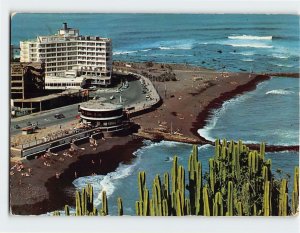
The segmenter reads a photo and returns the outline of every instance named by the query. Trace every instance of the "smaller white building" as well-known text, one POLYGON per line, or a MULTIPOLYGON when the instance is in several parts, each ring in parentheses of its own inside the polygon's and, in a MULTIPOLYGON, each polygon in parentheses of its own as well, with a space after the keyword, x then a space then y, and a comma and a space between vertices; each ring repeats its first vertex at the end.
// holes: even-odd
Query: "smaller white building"
POLYGON ((98 100, 91 100, 87 102, 81 103, 79 109, 80 113, 80 117, 83 123, 88 123, 103 130, 103 132, 114 132, 124 130, 127 126, 128 120, 122 105, 102 102, 98 100))
POLYGON ((86 78, 81 76, 82 77, 70 77, 66 76, 68 77, 45 77, 45 89, 56 90, 76 89, 81 89, 85 84, 86 78))

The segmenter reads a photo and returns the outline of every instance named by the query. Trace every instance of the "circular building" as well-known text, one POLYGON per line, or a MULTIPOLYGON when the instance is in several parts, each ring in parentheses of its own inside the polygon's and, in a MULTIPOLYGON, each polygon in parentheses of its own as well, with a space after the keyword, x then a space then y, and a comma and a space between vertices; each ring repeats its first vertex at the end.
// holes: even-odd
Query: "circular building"
POLYGON ((80 113, 80 117, 83 123, 88 123, 95 127, 99 128, 104 131, 109 132, 119 131, 123 129, 127 123, 127 119, 122 105, 118 105, 109 103, 105 103, 98 100, 91 100, 80 104, 79 109, 80 113))

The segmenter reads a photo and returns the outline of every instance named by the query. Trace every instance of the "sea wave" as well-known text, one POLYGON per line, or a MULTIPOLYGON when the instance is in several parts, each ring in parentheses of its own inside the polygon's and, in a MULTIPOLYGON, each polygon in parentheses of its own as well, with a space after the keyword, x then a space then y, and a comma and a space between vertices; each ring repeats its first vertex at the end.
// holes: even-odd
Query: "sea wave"
POLYGON ((139 50, 135 50, 133 51, 117 51, 113 52, 113 55, 121 55, 126 54, 137 53, 138 51, 139 50))
POLYGON ((222 115, 227 111, 228 107, 235 103, 235 102, 240 101, 244 98, 246 98, 246 95, 242 95, 242 96, 228 100, 223 103, 221 108, 213 110, 211 114, 211 116, 208 120, 206 125, 202 128, 197 131, 200 136, 205 138, 207 140, 211 141, 215 141, 216 138, 211 137, 210 135, 210 131, 215 128, 220 117, 222 115))
POLYGON ((292 91, 290 91, 282 89, 276 89, 274 90, 268 91, 264 94, 268 95, 272 94, 273 95, 289 95, 295 93, 292 91))
POLYGON ((246 43, 245 44, 239 43, 229 43, 225 44, 233 47, 244 47, 259 48, 273 48, 273 46, 271 45, 262 44, 246 43))
POLYGON ((231 35, 233 36, 228 36, 228 39, 241 40, 272 40, 272 36, 260 36, 244 35, 231 35))
POLYGON ((272 54, 272 57, 283 59, 287 59, 290 57, 288 55, 276 54, 272 54))
POLYGON ((186 44, 188 45, 183 45, 169 46, 170 47, 166 46, 159 46, 158 48, 161 50, 188 50, 192 49, 192 45, 190 45, 186 44))
POLYGON ((255 60, 251 59, 242 59, 242 61, 249 62, 253 62, 255 60))
MULTIPOLYGON (((243 102, 247 100, 249 98, 251 98, 251 96, 246 94, 242 95, 240 95, 234 98, 228 100, 223 103, 221 107, 212 111, 210 116, 205 126, 197 131, 200 136, 205 138, 207 140, 211 141, 215 141, 216 138, 215 138, 211 136, 211 132, 216 126, 219 119, 228 109, 230 107, 235 104, 239 102, 243 102)), ((256 87, 256 89, 260 89, 264 87, 267 83, 267 81, 259 83, 256 87)))
POLYGON ((99 206, 102 202, 102 191, 106 191, 106 194, 108 198, 112 195, 115 190, 119 180, 125 178, 129 176, 133 173, 136 166, 139 162, 140 160, 140 156, 138 156, 138 153, 135 153, 137 156, 133 164, 120 164, 116 171, 108 173, 109 174, 103 175, 99 175, 89 176, 77 178, 77 179, 73 181, 73 185, 77 188, 76 189, 80 190, 85 187, 86 187, 87 184, 91 184, 93 186, 94 194, 94 202, 95 206, 99 206))
POLYGON ((294 66, 292 65, 290 65, 278 63, 273 63, 273 65, 280 67, 286 67, 290 68, 294 66))
POLYGON ((231 52, 229 53, 234 54, 246 56, 252 56, 256 54, 253 52, 231 52))

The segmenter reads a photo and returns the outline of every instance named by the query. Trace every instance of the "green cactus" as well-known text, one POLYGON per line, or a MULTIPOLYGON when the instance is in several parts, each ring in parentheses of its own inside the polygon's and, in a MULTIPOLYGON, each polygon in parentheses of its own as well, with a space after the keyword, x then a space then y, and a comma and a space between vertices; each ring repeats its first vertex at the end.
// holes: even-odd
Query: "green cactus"
POLYGON ((221 192, 217 192, 215 195, 215 197, 213 207, 213 216, 223 216, 223 201, 221 192))
POLYGON ((104 216, 108 215, 108 209, 107 200, 106 191, 102 191, 102 202, 101 215, 104 216))
POLYGON ((154 202, 151 198, 150 200, 150 216, 155 216, 155 211, 154 202))
POLYGON ((144 171, 140 171, 142 172, 139 172, 138 177, 138 181, 139 195, 140 201, 143 201, 143 194, 145 186, 146 180, 146 176, 144 171))
POLYGON ((260 145, 260 154, 262 158, 263 160, 265 156, 265 144, 263 141, 260 145))
POLYGON ((218 158, 220 157, 220 141, 221 140, 217 139, 215 141, 215 157, 218 158))
POLYGON ((242 208, 242 204, 243 203, 239 202, 237 204, 237 214, 238 216, 242 216, 243 215, 242 208))
POLYGON ((123 216, 123 205, 122 200, 119 196, 117 200, 118 212, 118 216, 123 216))
POLYGON ((174 156, 173 162, 172 173, 171 178, 172 176, 172 192, 174 192, 175 193, 177 189, 177 181, 178 177, 177 179, 178 173, 178 157, 176 156, 174 156))
POLYGON ((53 216, 60 216, 60 212, 58 211, 54 211, 53 214, 53 216))
POLYGON ((70 216, 70 209, 68 205, 65 205, 64 209, 65 211, 65 216, 70 216))
POLYGON ((203 189, 203 198, 204 214, 203 212, 204 216, 210 216, 210 212, 209 199, 207 186, 204 186, 203 189))
POLYGON ((176 216, 183 216, 184 214, 184 212, 183 207, 184 203, 182 203, 182 199, 180 190, 177 190, 176 193, 176 216))
POLYGON ((169 199, 170 192, 169 183, 169 175, 166 171, 164 174, 164 197, 167 199, 169 199))
POLYGON ((141 216, 140 209, 140 201, 136 201, 135 204, 136 216, 141 216))
POLYGON ((287 214, 288 208, 288 204, 287 197, 288 199, 287 186, 287 181, 286 179, 282 179, 280 188, 279 201, 279 216, 286 216, 287 214))
POLYGON ((214 159, 209 159, 209 180, 210 188, 214 194, 215 191, 215 185, 216 181, 215 172, 214 159))
POLYGON ((230 181, 228 183, 228 189, 227 204, 227 214, 225 215, 229 216, 233 216, 233 183, 234 182, 230 181))
POLYGON ((264 216, 270 216, 270 181, 266 181, 264 185, 264 189, 263 204, 263 210, 264 216))
POLYGON ((295 214, 298 212, 299 200, 299 167, 295 167, 294 172, 293 186, 292 199, 292 213, 295 214))
POLYGON ((185 213, 183 214, 187 215, 191 215, 191 208, 190 199, 186 198, 185 201, 185 209, 184 207, 185 213))
POLYGON ((76 191, 76 216, 81 216, 82 214, 81 201, 80 192, 78 191, 76 191))

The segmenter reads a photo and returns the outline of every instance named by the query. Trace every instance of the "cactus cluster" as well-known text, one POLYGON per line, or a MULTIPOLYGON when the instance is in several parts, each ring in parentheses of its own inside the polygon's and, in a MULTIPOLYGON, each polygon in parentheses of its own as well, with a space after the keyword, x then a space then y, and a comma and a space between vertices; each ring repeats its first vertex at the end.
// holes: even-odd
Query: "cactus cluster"
MULTIPOLYGON (((282 178, 276 180, 271 171, 271 159, 265 160, 265 144, 261 143, 259 151, 251 150, 239 140, 236 144, 235 141, 215 140, 215 155, 208 160, 209 170, 207 174, 202 175, 202 165, 198 157, 198 147, 194 145, 188 161, 188 172, 185 178, 185 168, 178 163, 178 157, 174 156, 173 163, 170 174, 165 172, 162 180, 158 174, 153 180, 152 185, 148 190, 146 183, 146 173, 142 171, 138 173, 138 188, 139 198, 135 204, 136 215, 141 216, 175 216, 192 215, 215 216, 285 216, 297 213, 299 208, 299 167, 296 167, 294 173, 294 182, 292 195, 291 206, 289 205, 288 192, 288 179, 282 178)), ((105 191, 102 192, 102 205, 99 211, 93 206, 93 190, 90 184, 80 192, 76 192, 76 216, 87 215, 108 215, 108 208, 107 199, 105 191)), ((118 215, 123 215, 123 206, 122 199, 118 197, 117 201, 118 211, 118 215)), ((70 215, 69 207, 65 205, 65 215, 70 215)), ((56 211, 53 215, 59 215, 60 213, 56 211)))

